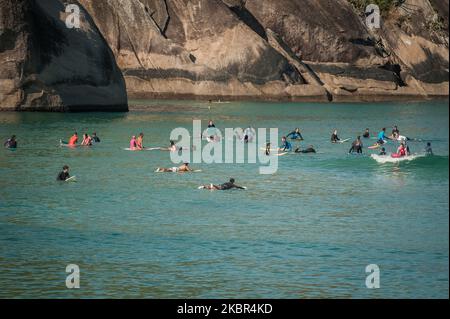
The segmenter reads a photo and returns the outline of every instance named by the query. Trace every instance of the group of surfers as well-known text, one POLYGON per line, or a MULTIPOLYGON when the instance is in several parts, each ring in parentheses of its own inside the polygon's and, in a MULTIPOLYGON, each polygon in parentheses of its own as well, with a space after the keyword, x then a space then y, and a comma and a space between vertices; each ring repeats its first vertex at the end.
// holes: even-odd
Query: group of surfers
POLYGON ((78 144, 78 140, 79 140, 77 131, 76 133, 75 131, 74 133, 70 138, 68 143, 65 143, 61 141, 61 144, 66 144, 67 146, 74 147, 79 146, 77 145, 84 146, 92 146, 94 142, 95 143, 100 143, 100 139, 97 135, 96 132, 92 133, 92 136, 86 133, 83 136, 82 140, 80 144, 78 144))

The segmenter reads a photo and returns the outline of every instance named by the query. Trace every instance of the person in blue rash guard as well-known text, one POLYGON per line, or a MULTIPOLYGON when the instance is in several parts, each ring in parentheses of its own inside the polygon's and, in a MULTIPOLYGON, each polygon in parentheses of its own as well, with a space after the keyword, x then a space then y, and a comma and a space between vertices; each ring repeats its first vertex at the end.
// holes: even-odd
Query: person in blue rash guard
POLYGON ((286 136, 282 137, 282 143, 280 147, 280 151, 292 151, 292 147, 291 143, 287 141, 286 137, 284 137, 286 136))
POLYGON ((384 144, 386 139, 390 139, 386 136, 386 128, 383 128, 379 133, 377 139, 377 143, 380 145, 384 144))
POLYGON ((296 140, 304 140, 301 133, 299 128, 296 128, 296 129, 287 135, 286 136, 287 138, 291 137, 291 139, 296 140))

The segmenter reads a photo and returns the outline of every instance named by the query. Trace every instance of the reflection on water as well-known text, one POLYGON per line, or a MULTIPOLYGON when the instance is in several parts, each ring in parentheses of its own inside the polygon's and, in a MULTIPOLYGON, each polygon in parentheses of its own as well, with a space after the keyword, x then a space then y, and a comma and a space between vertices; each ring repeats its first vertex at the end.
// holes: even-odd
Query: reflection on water
MULTIPOLYGON (((370 298, 431 297, 448 298, 448 108, 445 103, 383 104, 301 104, 245 103, 214 104, 209 110, 207 102, 138 101, 140 105, 157 105, 151 112, 137 111, 121 114, 68 114, 0 113, 0 138, 16 134, 20 143, 17 152, 0 150, 0 297, 87 297, 206 298, 210 297, 289 298, 337 297, 370 298), (130 135, 144 132, 146 146, 167 146, 171 129, 182 126, 191 131, 193 118, 205 121, 213 119, 218 127, 279 127, 280 136, 299 126, 307 144, 314 144, 319 152, 313 155, 295 154, 280 157, 278 173, 268 176, 258 174, 259 164, 191 164, 203 172, 195 174, 154 174, 155 167, 173 167, 166 152, 126 152, 121 149, 128 146, 130 135), (363 156, 348 156, 349 144, 331 145, 328 137, 335 127, 343 138, 356 136, 368 126, 372 132, 397 124, 406 135, 432 141, 435 156, 397 164, 379 164, 371 159, 366 148, 363 156), (67 139, 76 130, 80 133, 97 131, 103 142, 90 149, 58 148, 59 139, 67 139), (199 184, 224 182, 232 176, 238 183, 248 187, 248 191, 214 192, 196 190, 199 184), (65 289, 65 266, 70 263, 79 264, 81 271, 81 290, 74 291, 65 289), (372 263, 380 265, 382 288, 378 290, 365 289, 365 266, 372 263), (58 184, 54 181, 63 164, 68 164, 79 183, 58 184)), ((410 142, 411 152, 422 152, 424 142, 410 142)), ((388 151, 394 151, 396 144, 387 144, 388 151)))

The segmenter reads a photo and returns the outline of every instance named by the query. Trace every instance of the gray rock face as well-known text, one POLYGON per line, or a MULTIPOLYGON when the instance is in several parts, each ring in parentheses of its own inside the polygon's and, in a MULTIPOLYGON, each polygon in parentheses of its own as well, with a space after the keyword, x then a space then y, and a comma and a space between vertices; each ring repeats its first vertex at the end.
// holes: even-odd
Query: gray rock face
POLYGON ((66 16, 65 11, 66 4, 78 2, 53 0, 40 1, 34 0, 0 0, 0 108, 6 110, 69 111, 128 111, 127 96, 124 79, 117 65, 113 54, 87 12, 80 5, 81 29, 66 28, 65 20, 66 16))

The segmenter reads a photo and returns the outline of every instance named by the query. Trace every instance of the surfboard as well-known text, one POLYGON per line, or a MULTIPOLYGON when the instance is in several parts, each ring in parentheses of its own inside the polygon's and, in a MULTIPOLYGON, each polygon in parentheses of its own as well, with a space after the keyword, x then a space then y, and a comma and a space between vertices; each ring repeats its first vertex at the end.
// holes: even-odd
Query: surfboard
POLYGON ((76 176, 73 176, 65 180, 65 182, 77 182, 77 180, 76 176))
POLYGON ((421 157, 425 157, 425 154, 413 154, 408 156, 398 157, 397 158, 393 157, 392 158, 392 154, 388 155, 384 155, 372 154, 371 157, 373 159, 377 162, 381 164, 390 163, 398 163, 404 161, 411 161, 421 157))
POLYGON ((279 156, 283 156, 289 154, 289 152, 281 152, 283 153, 274 154, 272 155, 279 156))
POLYGON ((350 140, 352 139, 350 138, 348 138, 343 140, 337 141, 337 143, 341 143, 341 144, 349 141, 350 140))
POLYGON ((141 149, 122 148, 124 149, 122 150, 129 151, 150 151, 159 150, 162 148, 160 147, 154 147, 152 148, 146 148, 139 150, 141 149))
MULTIPOLYGON (((218 189, 211 188, 213 189, 210 189, 206 188, 204 185, 198 187, 199 190, 203 190, 205 189, 213 191, 218 189)), ((247 190, 247 187, 243 186, 240 186, 245 189, 243 190, 247 190)), ((212 184, 209 186, 212 187, 212 184)))
POLYGON ((194 170, 189 172, 181 171, 182 172, 177 171, 173 172, 174 171, 166 172, 162 170, 159 169, 161 168, 159 168, 154 171, 156 173, 199 173, 203 171, 201 170, 194 170))

